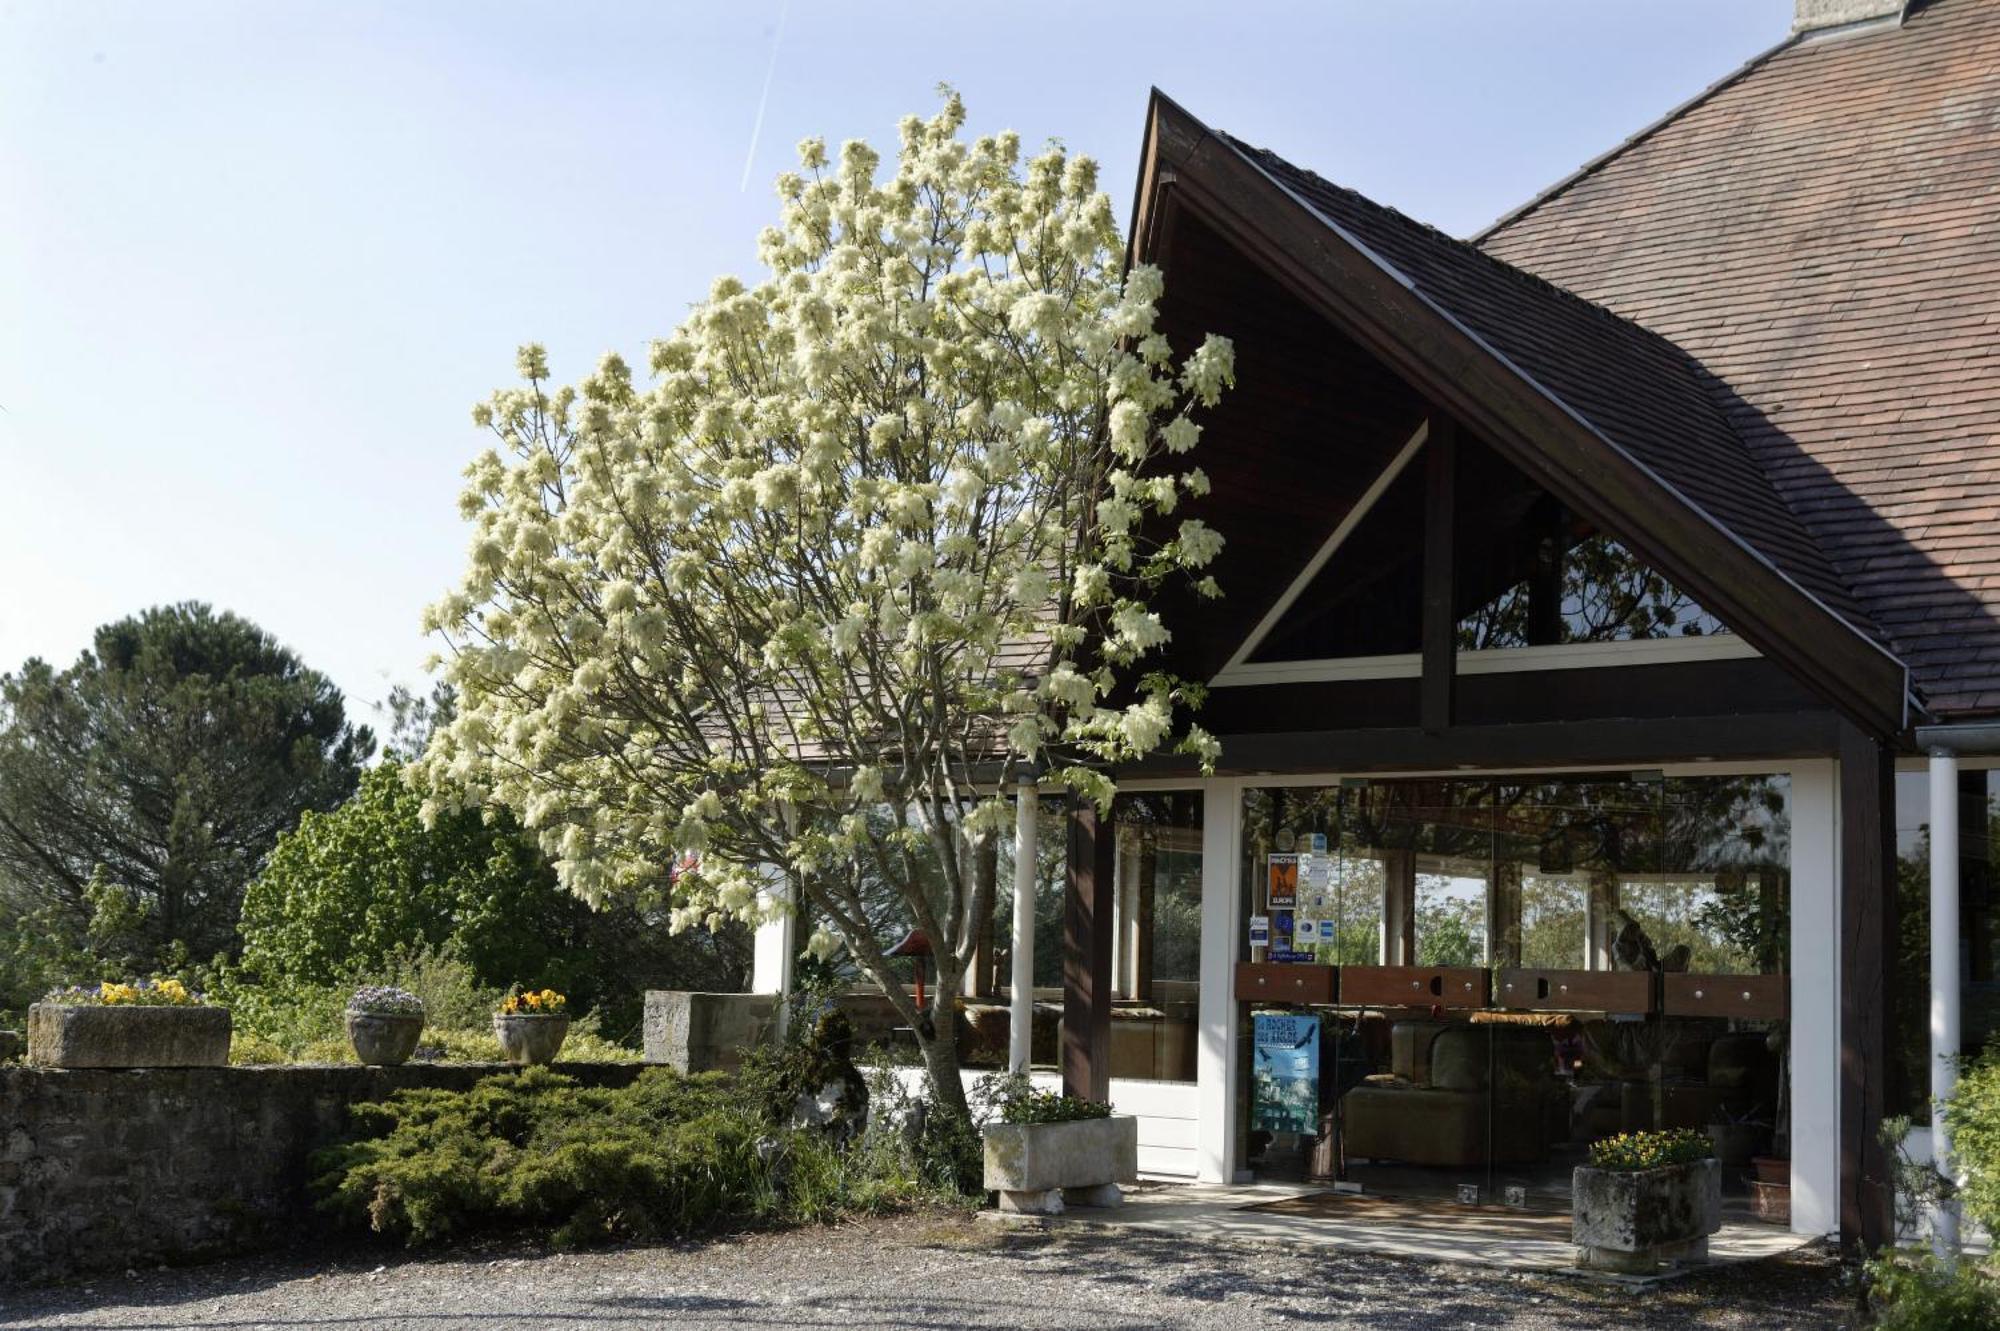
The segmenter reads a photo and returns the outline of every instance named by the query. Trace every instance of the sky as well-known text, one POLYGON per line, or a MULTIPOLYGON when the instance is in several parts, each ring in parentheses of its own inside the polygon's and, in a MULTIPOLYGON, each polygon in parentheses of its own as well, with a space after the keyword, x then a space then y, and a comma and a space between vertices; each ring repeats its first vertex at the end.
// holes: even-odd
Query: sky
POLYGON ((940 81, 963 93, 974 134, 1006 128, 1098 157, 1121 218, 1128 212, 1148 89, 1157 85, 1202 119, 1455 234, 1471 233, 1786 36, 1791 0, 1235 0, 1228 4, 737 0, 733 3, 288 0, 0 0, 0 673, 35 655, 66 665, 88 646, 93 627, 156 604, 198 599, 253 619, 337 682, 363 721, 395 682, 424 687, 420 610, 461 576, 468 533, 455 511, 461 469, 483 445, 468 408, 511 378, 515 346, 543 341, 559 378, 576 378, 612 349, 643 365, 646 342, 673 329, 721 272, 755 277, 755 235, 776 216, 769 184, 807 135, 893 146, 899 116, 933 111, 940 81))

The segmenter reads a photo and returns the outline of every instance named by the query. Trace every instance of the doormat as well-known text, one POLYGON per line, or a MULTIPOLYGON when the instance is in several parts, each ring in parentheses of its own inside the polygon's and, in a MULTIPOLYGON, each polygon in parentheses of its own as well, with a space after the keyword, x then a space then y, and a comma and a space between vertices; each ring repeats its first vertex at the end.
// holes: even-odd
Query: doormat
POLYGON ((1536 1212, 1496 1206, 1476 1206, 1402 1198, 1321 1192, 1245 1207, 1248 1211, 1373 1226, 1391 1225, 1415 1230, 1502 1239, 1531 1239, 1569 1243, 1572 1234, 1571 1217, 1566 1213, 1536 1212))

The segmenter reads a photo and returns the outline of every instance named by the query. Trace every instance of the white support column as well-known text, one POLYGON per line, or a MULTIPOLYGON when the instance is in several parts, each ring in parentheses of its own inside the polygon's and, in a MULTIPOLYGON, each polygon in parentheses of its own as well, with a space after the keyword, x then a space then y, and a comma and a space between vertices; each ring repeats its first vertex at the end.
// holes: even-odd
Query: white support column
MULTIPOLYGON (((1942 1171, 1955 1176, 1951 1140, 1942 1105, 1954 1092, 1961 1036, 1959 942, 1959 815, 1957 755, 1934 748, 1929 760, 1930 848, 1930 1060, 1931 1120, 1933 1159, 1942 1171)), ((1959 1215, 1955 1202, 1938 1206, 1932 1217, 1933 1250, 1941 1259, 1954 1260, 1959 1247, 1959 1215)))
POLYGON ((1014 915, 1012 928, 1009 1057, 1009 1070, 1026 1073, 1030 1065, 1032 1040, 1035 913, 1038 879, 1038 832, 1039 794, 1035 782, 1025 779, 1018 784, 1016 795, 1017 811, 1014 852, 1014 915))
POLYGON ((1232 777, 1203 781, 1203 803, 1197 1073, 1197 1176, 1202 1182, 1236 1182, 1237 1100, 1233 1083, 1238 1061, 1238 1014, 1233 992, 1233 973, 1242 926, 1241 838, 1243 782, 1232 777))
POLYGON ((1791 766, 1790 1025, 1789 1139, 1791 1162, 1791 1230, 1798 1234, 1823 1235, 1839 1230, 1840 1109, 1840 863, 1837 765, 1830 760, 1800 760, 1791 766))
POLYGON ((781 1040, 788 1030, 798 947, 796 935, 797 919, 788 878, 776 866, 766 865, 761 869, 765 884, 758 893, 763 904, 782 908, 775 916, 758 926, 753 937, 753 967, 751 993, 774 995, 777 999, 774 1030, 781 1040))

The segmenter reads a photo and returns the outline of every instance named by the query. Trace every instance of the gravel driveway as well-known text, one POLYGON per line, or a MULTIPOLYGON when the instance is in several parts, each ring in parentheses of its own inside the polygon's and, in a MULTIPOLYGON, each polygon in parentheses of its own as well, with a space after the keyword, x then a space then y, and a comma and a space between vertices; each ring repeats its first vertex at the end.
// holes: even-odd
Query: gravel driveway
POLYGON ((372 1249, 245 1259, 192 1269, 133 1274, 44 1290, 0 1292, 0 1326, 152 1331, 156 1328, 337 1326, 374 1328, 671 1327, 695 1329, 774 1326, 941 1331, 962 1327, 1074 1327, 1102 1331, 1314 1325, 1387 1331, 1434 1328, 1829 1328, 1854 1324, 1837 1265, 1815 1254, 1724 1270, 1640 1292, 1550 1278, 1514 1277, 1466 1266, 1358 1256, 1316 1248, 1243 1247, 1073 1226, 1025 1230, 956 1214, 926 1213, 829 1228, 751 1235, 688 1245, 549 1255, 502 1247, 457 1250, 442 1258, 412 1258, 372 1249))

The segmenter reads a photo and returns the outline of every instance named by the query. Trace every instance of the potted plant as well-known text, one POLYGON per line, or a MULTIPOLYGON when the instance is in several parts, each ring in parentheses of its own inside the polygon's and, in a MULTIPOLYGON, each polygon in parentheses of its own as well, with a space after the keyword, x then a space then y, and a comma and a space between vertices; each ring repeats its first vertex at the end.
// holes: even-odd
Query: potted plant
POLYGON ((231 1020, 228 1009, 210 1004, 178 979, 114 981, 54 990, 29 1008, 28 1055, 31 1063, 64 1068, 116 1068, 226 1065, 230 1054, 231 1020))
POLYGON ((494 1029, 507 1061, 517 1065, 531 1065, 552 1063, 565 1040, 569 1024, 565 996, 547 988, 537 991, 522 991, 509 994, 494 1015, 494 1029))
POLYGON ((1721 1224, 1720 1166, 1708 1136, 1688 1128, 1663 1131, 1623 1133, 1591 1144, 1589 1165, 1576 1167, 1573 1177, 1573 1241, 1578 1248, 1578 1266, 1642 1274, 1655 1273, 1663 1261, 1705 1257, 1708 1238, 1721 1224))
POLYGON ((1035 1214, 1059 1214, 1067 1204, 1114 1207, 1124 1200, 1120 1185, 1137 1179, 1137 1119, 1113 1115, 1109 1104, 1034 1090, 1018 1075, 988 1097, 998 1114, 983 1127, 984 1187, 998 1193, 1001 1211, 1035 1214))
POLYGON ((359 1062, 374 1066, 395 1066, 406 1062, 414 1051, 425 1024, 425 1010, 421 1000, 406 990, 389 986, 365 986, 355 991, 347 1003, 344 1014, 346 1030, 359 1062))

